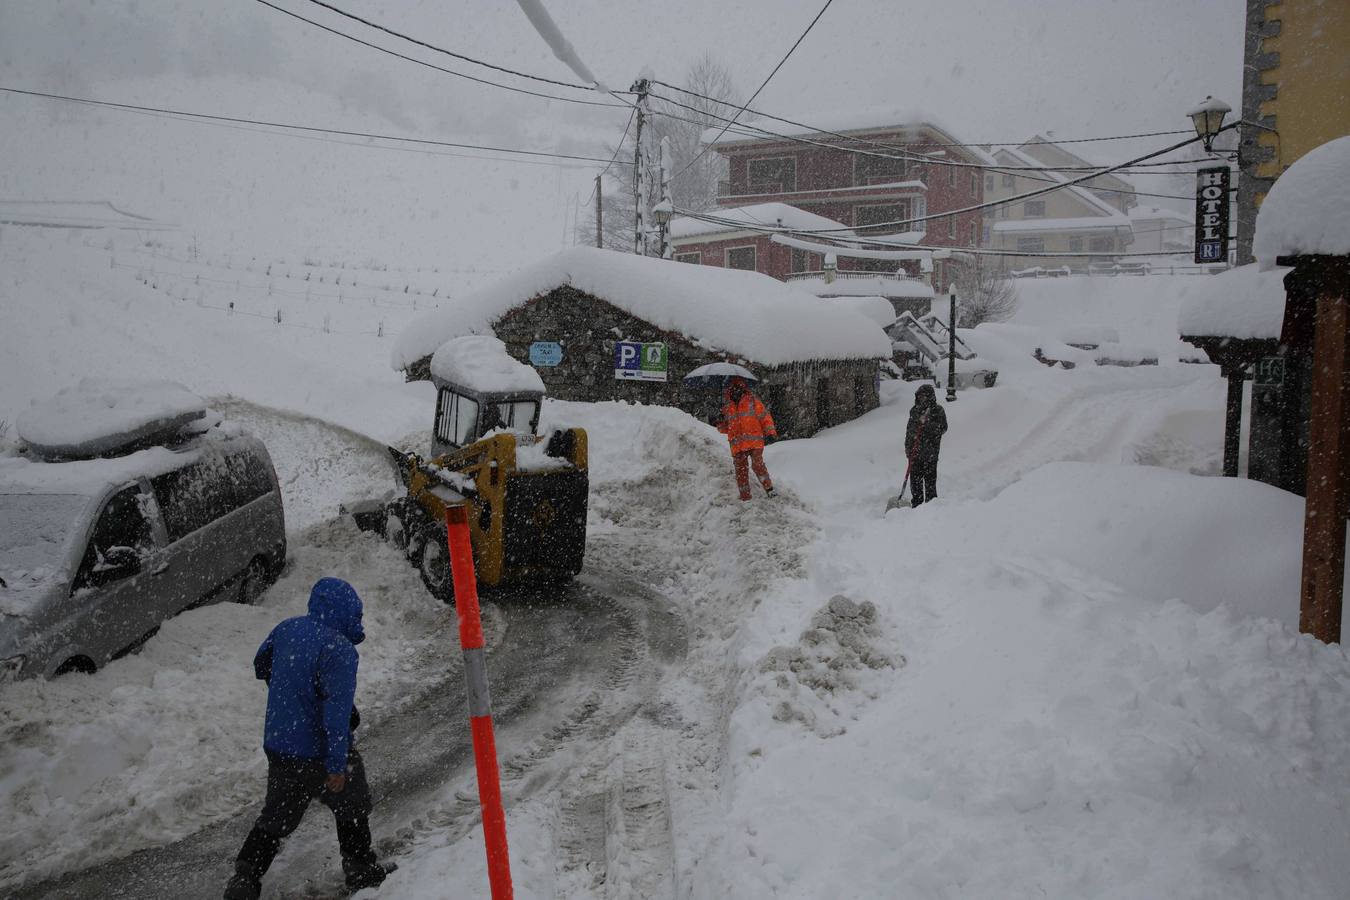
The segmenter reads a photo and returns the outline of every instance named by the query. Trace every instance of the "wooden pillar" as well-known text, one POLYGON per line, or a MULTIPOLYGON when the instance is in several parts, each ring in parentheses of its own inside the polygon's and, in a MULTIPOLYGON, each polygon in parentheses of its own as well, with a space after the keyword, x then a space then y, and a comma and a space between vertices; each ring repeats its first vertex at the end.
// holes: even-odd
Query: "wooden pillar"
POLYGON ((1237 477, 1239 473, 1239 458, 1244 377, 1244 369, 1235 367, 1225 367, 1224 374, 1228 380, 1224 440, 1223 475, 1227 477, 1237 477))
POLYGON ((1305 283, 1316 293, 1316 309, 1314 329, 1309 444, 1300 619, 1300 630, 1328 643, 1340 641, 1345 563, 1346 516, 1350 509, 1350 397, 1350 315, 1347 310, 1347 273, 1350 269, 1350 258, 1319 257, 1297 257, 1296 272, 1309 277, 1305 283))

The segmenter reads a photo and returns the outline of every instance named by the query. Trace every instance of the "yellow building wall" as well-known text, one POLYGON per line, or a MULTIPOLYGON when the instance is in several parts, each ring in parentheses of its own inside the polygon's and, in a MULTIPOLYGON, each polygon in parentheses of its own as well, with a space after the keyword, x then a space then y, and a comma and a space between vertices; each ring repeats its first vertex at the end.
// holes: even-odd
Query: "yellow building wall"
POLYGON ((1276 150, 1276 158, 1257 169, 1260 177, 1275 178, 1306 153, 1331 140, 1350 134, 1350 0, 1284 0, 1267 6, 1266 20, 1280 20, 1280 35, 1264 38, 1262 52, 1279 52, 1279 66, 1262 73, 1262 82, 1278 86, 1278 96, 1261 104, 1262 115, 1274 115, 1278 135, 1263 132, 1257 141, 1276 150))

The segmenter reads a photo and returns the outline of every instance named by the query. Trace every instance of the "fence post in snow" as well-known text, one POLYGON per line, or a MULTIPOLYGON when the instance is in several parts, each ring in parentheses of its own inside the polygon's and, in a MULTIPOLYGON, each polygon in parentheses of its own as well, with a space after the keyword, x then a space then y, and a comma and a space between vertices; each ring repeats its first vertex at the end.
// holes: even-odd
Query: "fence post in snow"
POLYGON ((276 324, 280 325, 282 321, 282 317, 280 309, 278 308, 275 315, 275 320, 276 324))
POLYGON ((383 320, 380 320, 378 326, 377 333, 377 337, 383 338, 384 334, 384 324, 383 320))

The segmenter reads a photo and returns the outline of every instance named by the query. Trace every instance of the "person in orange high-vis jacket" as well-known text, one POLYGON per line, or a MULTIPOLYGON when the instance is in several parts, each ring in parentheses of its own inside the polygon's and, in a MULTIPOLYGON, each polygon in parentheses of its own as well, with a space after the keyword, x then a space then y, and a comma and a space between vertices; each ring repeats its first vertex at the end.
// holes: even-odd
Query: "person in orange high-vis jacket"
POLYGON ((763 449, 767 439, 777 439, 775 424, 767 408, 749 389, 744 378, 733 378, 725 391, 724 402, 718 427, 728 438, 733 459, 736 480, 741 501, 751 500, 748 470, 752 468, 768 496, 774 496, 773 484, 763 459, 763 449))

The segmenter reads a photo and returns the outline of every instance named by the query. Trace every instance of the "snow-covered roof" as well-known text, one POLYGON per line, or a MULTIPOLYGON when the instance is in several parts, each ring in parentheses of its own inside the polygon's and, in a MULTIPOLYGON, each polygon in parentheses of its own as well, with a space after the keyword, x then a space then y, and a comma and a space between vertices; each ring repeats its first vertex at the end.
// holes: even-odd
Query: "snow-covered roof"
POLYGON ((1194 226, 1194 217, 1173 209, 1155 206, 1136 206, 1129 210, 1128 217, 1133 220, 1172 220, 1181 225, 1194 226))
MULTIPOLYGON (((773 120, 751 120, 746 123, 785 137, 815 136, 827 132, 850 134, 870 132, 882 133, 927 128, 950 138, 954 133, 941 125, 930 113, 912 109, 882 107, 858 110, 830 110, 800 115, 800 120, 811 127, 801 127, 773 120)), ((730 129, 723 135, 721 125, 704 130, 702 142, 722 146, 763 141, 771 142, 779 139, 768 135, 760 136, 736 134, 730 129)), ((972 145, 961 149, 983 162, 993 164, 993 158, 979 147, 972 145)))
POLYGON ((894 298, 930 298, 935 295, 932 286, 926 281, 914 278, 892 277, 878 275, 870 278, 837 278, 827 284, 822 277, 791 280, 789 284, 794 288, 799 288, 820 297, 875 296, 894 298))
POLYGON ((107 489, 142 477, 151 478, 185 464, 184 454, 198 453, 198 447, 190 447, 185 450, 171 450, 164 447, 152 447, 119 457, 59 462, 48 462, 19 457, 0 458, 0 493, 25 494, 62 494, 95 497, 107 489))
POLYGON ((1214 276, 1187 279, 1178 317, 1178 333, 1190 337, 1225 337, 1239 339, 1279 339, 1281 331, 1285 304, 1284 276, 1289 269, 1281 268, 1259 272, 1257 265, 1245 265, 1214 276))
MULTIPOLYGON (((842 240, 856 237, 843 223, 782 202, 769 202, 731 208, 708 210, 709 216, 757 227, 781 227, 796 230, 845 229, 835 232, 842 240)), ((672 218, 669 228, 670 237, 676 241, 741 230, 737 226, 705 221, 684 216, 672 218)))
POLYGON ((493 336, 480 334, 457 337, 446 342, 434 353, 430 366, 432 375, 460 386, 488 393, 497 392, 543 392, 545 388, 541 377, 534 368, 519 361, 510 355, 504 342, 493 336))
POLYGON ((416 318, 398 335, 392 355, 393 368, 405 369, 434 352, 449 339, 468 334, 492 334, 492 326, 507 313, 558 287, 568 286, 591 295, 661 329, 677 333, 702 346, 769 365, 818 359, 880 359, 890 355, 889 341, 876 324, 851 311, 831 306, 806 292, 757 273, 710 266, 692 265, 608 250, 578 246, 535 263, 440 310, 416 318))
POLYGON ((180 384, 165 380, 102 378, 84 378, 74 385, 64 388, 47 400, 37 403, 17 416, 15 424, 18 435, 27 444, 47 455, 92 456, 111 451, 204 416, 207 409, 202 399, 180 384))
POLYGON ((9 224, 75 228, 100 228, 105 227, 156 230, 174 227, 118 208, 108 201, 40 201, 0 200, 0 224, 9 224))
POLYGON ((1279 177, 1263 201, 1257 217, 1253 250, 1264 269, 1274 266, 1278 256, 1323 254, 1328 255, 1350 255, 1350 135, 1326 143, 1303 156, 1279 177))
POLYGON ((1087 216, 1079 217, 996 221, 993 226, 993 231, 998 232, 1091 230, 1121 228, 1130 228, 1130 218, 1121 214, 1110 216, 1091 217, 1087 216))
MULTIPOLYGON (((1094 193, 1091 189, 1081 185, 1074 185, 1064 189, 1091 207, 1099 214, 1105 216, 1121 215, 1120 210, 1094 193)), ((1012 158, 1017 165, 1044 167, 1046 163, 1014 147, 997 147, 994 151, 995 156, 1004 154, 1012 158)), ((1035 173, 1038 177, 1045 177, 1062 184, 1070 180, 1066 175, 1057 171, 1046 170, 1035 173)), ((1077 176, 1083 173, 1072 173, 1077 176)), ((1017 171, 1010 173, 1016 175, 1017 171)))
POLYGON ((828 301, 859 313, 876 322, 884 328, 890 326, 896 320, 896 314, 893 306, 888 298, 881 296, 840 296, 828 301))

